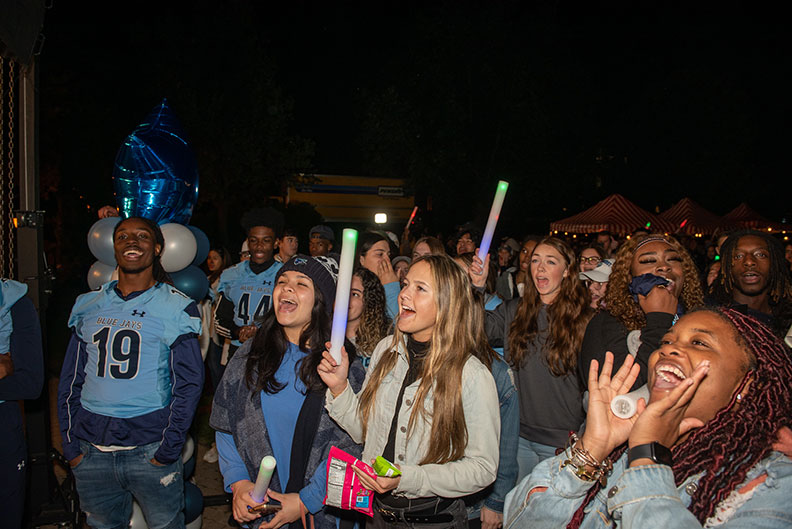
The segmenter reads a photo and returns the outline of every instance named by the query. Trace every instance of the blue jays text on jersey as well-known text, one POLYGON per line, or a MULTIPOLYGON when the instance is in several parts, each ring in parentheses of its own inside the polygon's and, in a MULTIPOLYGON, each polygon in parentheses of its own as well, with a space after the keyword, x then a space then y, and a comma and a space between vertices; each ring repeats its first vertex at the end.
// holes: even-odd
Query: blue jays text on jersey
POLYGON ((85 342, 88 356, 86 370, 92 376, 86 376, 82 391, 82 403, 84 408, 94 413, 124 418, 137 416, 168 405, 171 398, 170 347, 177 338, 186 333, 200 333, 200 320, 192 317, 183 310, 192 302, 170 286, 162 284, 126 301, 109 288, 104 288, 96 295, 91 292, 78 298, 69 323, 79 338, 85 342))
MULTIPOLYGON (((225 270, 221 275, 218 287, 218 292, 234 305, 234 315, 233 322, 237 327, 241 327, 254 324, 265 314, 270 307, 275 278, 282 264, 275 262, 265 270, 256 275, 251 269, 248 261, 244 261, 225 270)), ((241 345, 237 339, 232 342, 237 346, 241 345)))
POLYGON ((104 285, 101 289, 78 297, 69 320, 69 326, 75 331, 64 364, 59 391, 59 413, 65 444, 74 442, 74 436, 99 445, 137 445, 174 435, 165 449, 169 456, 176 443, 180 446, 196 405, 203 379, 203 367, 195 336, 201 332, 201 322, 195 303, 172 286, 160 283, 144 291, 123 298, 114 281, 104 285), (122 439, 107 439, 123 431, 122 439), (158 431, 156 438, 148 439, 158 431))

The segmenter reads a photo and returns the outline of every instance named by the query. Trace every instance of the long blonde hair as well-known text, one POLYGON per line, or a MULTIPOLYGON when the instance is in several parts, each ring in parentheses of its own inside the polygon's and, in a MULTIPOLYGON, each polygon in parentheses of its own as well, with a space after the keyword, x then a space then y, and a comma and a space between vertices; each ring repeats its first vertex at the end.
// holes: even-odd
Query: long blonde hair
MULTIPOLYGON (((460 459, 464 454, 468 439, 462 400, 462 373, 464 366, 476 348, 476 338, 471 323, 475 317, 471 287, 467 274, 448 255, 426 255, 416 260, 412 266, 419 262, 426 262, 430 267, 434 284, 435 301, 437 314, 428 354, 424 359, 420 375, 420 381, 408 425, 408 436, 418 420, 431 421, 431 430, 428 450, 420 464, 442 464, 460 459), (433 406, 431 417, 427 412, 424 403, 431 390, 433 406)), ((359 408, 365 439, 369 419, 375 407, 377 394, 383 380, 396 366, 399 346, 406 346, 405 335, 399 330, 397 317, 392 343, 369 375, 366 386, 360 395, 359 408)))

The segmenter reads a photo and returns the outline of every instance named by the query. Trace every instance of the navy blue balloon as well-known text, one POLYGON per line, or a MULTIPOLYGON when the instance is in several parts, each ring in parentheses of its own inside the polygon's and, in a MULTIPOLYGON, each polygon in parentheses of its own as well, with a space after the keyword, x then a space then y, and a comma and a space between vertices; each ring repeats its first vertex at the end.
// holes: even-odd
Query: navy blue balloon
POLYGON ((184 490, 185 508, 184 509, 185 523, 189 523, 196 519, 203 512, 203 496, 199 487, 189 481, 185 481, 184 484, 185 489, 184 490))
POLYGON ((113 171, 114 186, 117 205, 123 217, 139 216, 147 218, 161 224, 170 222, 188 224, 197 200, 199 182, 196 158, 185 137, 183 130, 164 99, 125 140, 117 154, 113 171))
POLYGON ((186 226, 194 234, 197 244, 197 249, 195 258, 191 264, 195 266, 199 266, 207 259, 210 248, 210 241, 204 232, 195 226, 186 226))
POLYGON ((192 453, 194 454, 183 464, 183 476, 186 481, 191 478, 195 470, 196 466, 196 453, 192 453))
POLYGON ((175 287, 188 296, 197 302, 203 300, 206 296, 208 292, 209 286, 208 278, 201 269, 192 265, 184 269, 177 272, 169 273, 175 287))

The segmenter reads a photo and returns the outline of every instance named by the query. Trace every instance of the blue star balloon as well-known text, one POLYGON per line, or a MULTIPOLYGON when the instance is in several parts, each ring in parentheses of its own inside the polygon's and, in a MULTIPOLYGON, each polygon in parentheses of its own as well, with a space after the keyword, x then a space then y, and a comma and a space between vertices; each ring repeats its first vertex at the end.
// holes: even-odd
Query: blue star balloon
POLYGON ((164 98, 162 102, 149 115, 125 140, 118 152, 114 165, 113 176, 116 202, 123 217, 139 216, 151 219, 161 224, 170 222, 188 224, 197 199, 199 182, 196 158, 185 137, 184 131, 164 98))

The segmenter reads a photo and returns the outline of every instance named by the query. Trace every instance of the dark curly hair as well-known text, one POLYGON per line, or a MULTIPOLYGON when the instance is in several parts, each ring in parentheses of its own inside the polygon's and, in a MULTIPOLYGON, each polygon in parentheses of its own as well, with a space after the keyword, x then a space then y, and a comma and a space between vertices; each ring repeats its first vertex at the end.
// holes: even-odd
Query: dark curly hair
POLYGON ((353 274, 360 278, 363 285, 363 310, 361 316, 361 320, 356 333, 356 349, 360 356, 369 357, 379 342, 390 333, 391 321, 387 313, 386 298, 384 289, 377 275, 365 268, 360 267, 353 274))
POLYGON ((281 237, 284 225, 284 218, 282 213, 270 207, 264 208, 257 208, 247 211, 241 218, 240 223, 247 235, 253 227, 262 226, 271 228, 277 238, 281 237))
POLYGON ((789 272, 789 265, 785 258, 784 248, 780 242, 769 234, 754 230, 741 230, 731 234, 721 247, 721 270, 710 288, 710 294, 716 303, 723 306, 730 306, 734 304, 733 295, 735 287, 733 272, 734 255, 740 239, 747 236, 752 236, 762 239, 767 245, 769 252, 769 261, 770 267, 767 291, 774 322, 773 329, 777 335, 784 337, 792 322, 792 279, 789 272))
POLYGON ((698 270, 687 251, 675 238, 661 234, 651 234, 631 238, 622 245, 616 256, 609 279, 608 289, 604 301, 607 312, 622 322, 629 331, 643 328, 646 323, 646 317, 640 306, 633 298, 629 291, 629 286, 633 278, 631 270, 633 258, 638 245, 649 237, 660 237, 679 253, 682 260, 683 277, 684 279, 680 299, 686 311, 703 306, 703 295, 698 270))
MULTIPOLYGON (((779 429, 792 424, 792 367, 787 348, 771 330, 756 320, 734 309, 723 308, 719 310, 700 309, 716 315, 733 329, 736 343, 748 354, 748 364, 742 380, 733 393, 728 404, 702 427, 694 430, 690 436, 671 450, 674 456, 673 471, 676 484, 680 485, 689 477, 703 472, 688 508, 702 524, 714 514, 719 504, 746 479, 748 472, 771 452, 779 429)), ((567 527, 573 529, 579 527, 584 515, 584 509, 600 488, 597 484, 590 491, 567 527)), ((611 455, 613 461, 625 450, 621 447, 611 455)))

